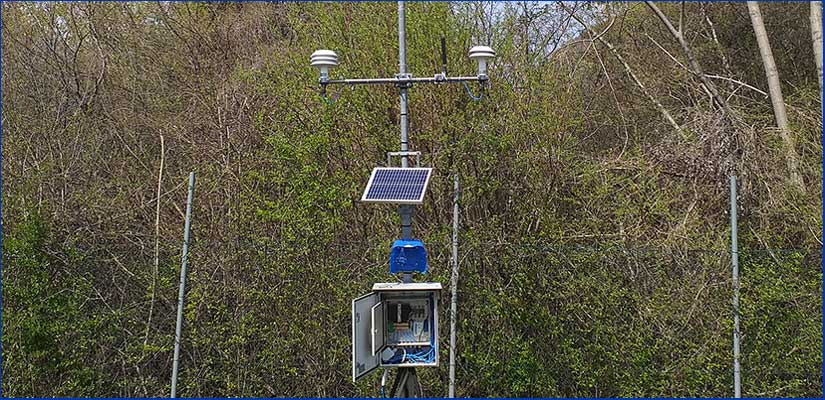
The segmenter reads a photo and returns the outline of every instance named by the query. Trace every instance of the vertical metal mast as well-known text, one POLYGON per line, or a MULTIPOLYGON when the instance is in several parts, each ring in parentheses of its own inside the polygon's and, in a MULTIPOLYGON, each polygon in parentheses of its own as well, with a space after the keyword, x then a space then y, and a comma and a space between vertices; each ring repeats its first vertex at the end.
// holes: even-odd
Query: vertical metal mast
MULTIPOLYGON (((406 69, 406 53, 405 30, 405 5, 403 0, 398 0, 398 25, 399 47, 399 78, 407 74, 406 69)), ((404 152, 408 151, 408 125, 407 102, 407 87, 403 83, 400 87, 400 118, 401 140, 400 151, 404 152)), ((402 154, 401 161, 404 168, 408 167, 408 158, 406 154, 402 154)))
MULTIPOLYGON (((421 389, 414 368, 407 367, 400 369, 396 378, 394 396, 399 397, 420 397, 421 389)), ((401 163, 402 168, 408 168, 408 130, 407 95, 408 83, 399 83, 400 99, 400 125, 401 135, 400 139, 401 163)), ((398 0, 398 7, 399 64, 399 73, 397 77, 403 79, 408 76, 406 69, 405 13, 405 4, 403 0, 398 0)), ((402 228, 402 239, 407 240, 412 239, 411 224, 414 207, 410 205, 400 205, 399 210, 402 228)), ((412 283, 412 273, 404 273, 402 279, 403 283, 412 283)))
MULTIPOLYGON (((408 110, 407 95, 408 83, 399 83, 400 97, 400 138, 401 166, 405 168, 409 167, 407 151, 408 151, 408 110)), ((396 77, 403 78, 407 76, 406 59, 405 22, 405 5, 403 0, 398 0, 398 26, 399 48, 399 73, 396 77)), ((402 239, 406 240, 411 239, 412 235, 411 230, 411 224, 414 207, 409 205, 400 205, 399 210, 402 228, 402 239)), ((405 274, 404 279, 405 283, 411 281, 411 274, 405 274)))
POLYGON ((739 274, 738 251, 737 226, 737 185, 735 176, 730 176, 731 228, 731 254, 732 264, 733 298, 734 323, 733 340, 734 366, 734 386, 735 398, 741 398, 741 379, 740 352, 739 303, 739 274))

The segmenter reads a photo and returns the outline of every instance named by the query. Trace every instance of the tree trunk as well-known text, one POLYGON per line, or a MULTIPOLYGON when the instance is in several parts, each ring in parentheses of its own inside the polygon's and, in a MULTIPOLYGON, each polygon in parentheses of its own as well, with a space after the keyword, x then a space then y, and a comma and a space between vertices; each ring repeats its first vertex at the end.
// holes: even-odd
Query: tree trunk
POLYGON ((816 66, 817 68, 821 105, 823 98, 823 72, 822 68, 823 58, 823 43, 822 20, 822 1, 815 1, 810 3, 810 17, 811 33, 816 66))
POLYGON ((776 122, 786 149, 786 161, 791 177, 792 182, 797 185, 799 189, 804 190, 804 183, 799 173, 798 160, 794 140, 791 135, 784 101, 781 89, 778 71, 776 66, 758 2, 748 0, 747 5, 768 82, 769 92, 776 122))

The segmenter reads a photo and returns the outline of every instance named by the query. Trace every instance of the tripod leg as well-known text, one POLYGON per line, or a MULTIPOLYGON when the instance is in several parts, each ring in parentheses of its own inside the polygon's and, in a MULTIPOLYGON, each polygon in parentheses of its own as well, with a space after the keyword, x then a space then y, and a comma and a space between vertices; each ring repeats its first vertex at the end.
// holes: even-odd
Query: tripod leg
POLYGON ((407 397, 412 398, 418 398, 422 397, 422 389, 419 381, 417 377, 416 371, 414 368, 410 368, 410 369, 406 383, 406 387, 407 397))
POLYGON ((417 398, 422 396, 422 390, 415 369, 410 367, 398 368, 398 374, 393 384, 393 385, 390 397, 401 398, 417 398))
POLYGON ((404 397, 402 396, 398 396, 399 392, 399 388, 403 387, 402 383, 406 383, 407 379, 407 368, 399 368, 397 374, 395 374, 395 379, 392 383, 392 387, 390 390, 390 397, 404 397))
POLYGON ((407 368, 399 368, 394 381, 391 388, 389 397, 406 397, 399 392, 403 392, 403 388, 406 383, 407 372, 407 368))

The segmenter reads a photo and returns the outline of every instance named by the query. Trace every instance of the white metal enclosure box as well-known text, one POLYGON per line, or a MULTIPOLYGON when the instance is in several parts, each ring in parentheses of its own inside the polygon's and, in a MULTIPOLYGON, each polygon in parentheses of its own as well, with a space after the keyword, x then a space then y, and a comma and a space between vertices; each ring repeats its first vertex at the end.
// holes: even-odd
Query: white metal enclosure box
POLYGON ((440 283, 375 283, 372 292, 352 301, 352 324, 353 382, 379 367, 435 367, 439 365, 438 306, 439 297, 442 287, 440 283))

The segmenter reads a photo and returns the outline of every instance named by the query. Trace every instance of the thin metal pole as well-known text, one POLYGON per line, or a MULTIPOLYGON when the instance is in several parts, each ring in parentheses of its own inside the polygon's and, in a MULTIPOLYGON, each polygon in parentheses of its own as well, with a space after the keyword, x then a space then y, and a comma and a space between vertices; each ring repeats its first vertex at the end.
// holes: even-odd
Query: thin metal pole
POLYGON ((448 398, 455 398, 455 366, 456 348, 457 308, 458 295, 457 291, 458 279, 458 237, 459 215, 459 178, 457 172, 454 176, 454 193, 453 216, 452 251, 452 268, 451 289, 452 293, 451 306, 450 341, 449 366, 449 391, 448 398))
MULTIPOLYGON (((399 48, 399 76, 406 75, 406 52, 405 29, 405 4, 403 0, 398 1, 398 26, 399 48)), ((400 88, 400 152, 408 152, 408 137, 407 88, 403 84, 400 88)), ((401 221, 402 235, 402 239, 407 240, 412 238, 411 224, 414 207, 407 205, 402 205, 398 208, 401 221)), ((401 164, 402 168, 408 168, 408 157, 406 154, 401 156, 401 164)), ((411 274, 405 274, 403 278, 403 282, 411 282, 411 274)))
MULTIPOLYGON (((406 52, 405 29, 405 4, 403 0, 398 1, 398 25, 399 47, 399 75, 406 75, 406 52)), ((400 89, 400 107, 401 151, 404 152, 408 151, 408 125, 407 102, 407 88, 403 85, 400 89)), ((408 167, 408 158, 406 155, 402 157, 402 167, 408 167)))
MULTIPOLYGON (((402 383, 403 385, 396 394, 397 397, 420 397, 421 393, 420 384, 415 373, 415 368, 401 368, 396 379, 403 379, 402 383)), ((403 0, 398 0, 398 25, 399 47, 399 76, 407 75, 406 66, 405 16, 405 4, 403 0)), ((408 152, 408 109, 407 86, 402 84, 399 91, 400 95, 400 152, 408 152)), ((408 205, 400 205, 399 210, 402 226, 402 239, 411 239, 412 235, 411 230, 412 214, 415 207, 408 205)), ((412 282, 412 273, 404 273, 402 280, 405 284, 412 282)), ((409 167, 407 155, 401 156, 401 165, 403 169, 409 167)))
POLYGON ((737 230, 737 185, 735 176, 730 176, 731 238, 731 257, 732 261, 733 293, 734 327, 733 338, 734 368, 734 386, 735 398, 741 398, 741 388, 740 347, 739 308, 739 274, 738 253, 737 230))
POLYGON ((406 73, 406 53, 405 46, 406 48, 405 33, 405 2, 402 0, 398 0, 398 19, 399 41, 399 61, 400 73, 406 73))
POLYGON ((179 357, 182 326, 182 316, 184 304, 184 298, 186 281, 187 261, 191 222, 193 195, 195 180, 195 174, 193 170, 189 176, 189 184, 186 213, 183 248, 181 266, 180 285, 178 303, 176 329, 171 388, 171 398, 176 398, 177 379, 179 364, 179 357))

